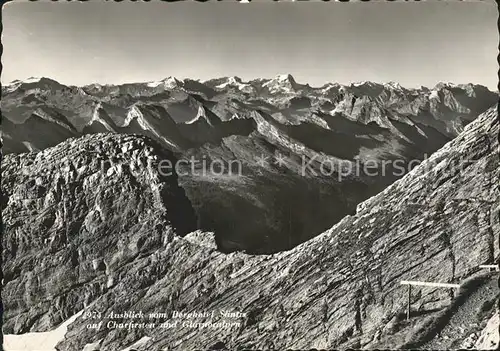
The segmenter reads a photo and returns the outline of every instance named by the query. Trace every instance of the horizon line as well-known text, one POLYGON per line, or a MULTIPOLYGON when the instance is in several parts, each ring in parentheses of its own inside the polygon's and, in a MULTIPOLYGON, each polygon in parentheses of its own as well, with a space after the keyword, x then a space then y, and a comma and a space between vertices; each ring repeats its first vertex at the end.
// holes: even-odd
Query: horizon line
MULTIPOLYGON (((332 85, 351 86, 357 84, 371 83, 386 86, 384 85, 396 84, 406 89, 423 89, 421 88, 431 89, 431 87, 426 85, 418 84, 412 85, 414 86, 403 85, 397 81, 391 80, 383 82, 381 81, 368 80, 360 81, 351 81, 348 83, 344 83, 332 81, 328 81, 320 86, 313 86, 308 83, 301 83, 296 80, 293 74, 287 73, 282 74, 277 74, 270 78, 268 77, 259 77, 248 79, 243 79, 236 75, 217 76, 212 78, 206 79, 187 77, 181 78, 173 75, 155 80, 131 81, 117 82, 113 83, 107 82, 94 82, 81 85, 68 83, 46 76, 33 76, 22 79, 15 79, 7 83, 0 82, 1 86, 4 87, 12 85, 18 82, 25 82, 36 79, 40 80, 45 78, 70 87, 80 87, 80 88, 92 85, 111 86, 115 86, 131 84, 144 84, 154 82, 158 82, 173 78, 182 82, 186 80, 196 81, 200 83, 205 83, 213 80, 232 77, 240 79, 244 83, 249 83, 252 81, 261 79, 264 80, 271 80, 281 76, 290 76, 297 84, 307 86, 313 89, 320 89, 330 84, 332 85)), ((432 88, 436 87, 440 84, 455 86, 471 85, 478 86, 482 86, 493 92, 499 92, 499 87, 495 86, 496 90, 492 90, 492 88, 484 84, 471 82, 461 83, 457 83, 449 81, 437 81, 432 88)))

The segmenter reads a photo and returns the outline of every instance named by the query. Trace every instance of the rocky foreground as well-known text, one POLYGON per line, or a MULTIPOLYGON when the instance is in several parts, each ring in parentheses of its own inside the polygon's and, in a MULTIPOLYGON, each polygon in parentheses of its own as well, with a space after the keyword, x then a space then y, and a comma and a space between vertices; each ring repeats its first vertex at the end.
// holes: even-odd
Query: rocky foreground
MULTIPOLYGON (((2 213, 4 226, 3 245, 3 300, 4 306, 3 327, 4 333, 24 333, 30 331, 46 330, 60 323, 122 281, 130 266, 137 268, 136 262, 170 242, 175 235, 184 235, 196 229, 196 217, 183 189, 178 186, 176 176, 162 177, 157 170, 157 161, 163 159, 174 159, 172 154, 159 147, 157 143, 145 137, 97 134, 67 141, 42 152, 6 156, 2 162, 2 213)), ((151 283, 156 279, 150 275, 151 283)))
POLYGON ((7 156, 2 162, 5 234, 3 239, 4 277, 4 334, 49 330, 83 309, 84 313, 69 326, 66 338, 57 347, 61 350, 119 350, 134 345, 137 350, 185 349, 340 348, 389 348, 412 347, 435 348, 471 347, 483 341, 481 331, 494 314, 497 297, 496 276, 478 268, 482 264, 499 263, 500 211, 498 121, 496 110, 490 109, 466 127, 464 131, 409 174, 358 206, 356 214, 346 217, 326 232, 288 251, 269 255, 255 256, 237 252, 226 254, 217 251, 212 233, 192 232, 196 220, 192 208, 174 176, 161 178, 154 162, 173 156, 146 138, 137 136, 99 135, 70 140, 42 152, 7 156), (402 279, 459 283, 462 287, 453 293, 445 289, 415 288, 411 297, 412 317, 405 321, 407 290, 399 284, 402 279), (135 322, 154 323, 154 327, 132 327, 135 322), (119 313, 142 312, 131 317, 119 313))

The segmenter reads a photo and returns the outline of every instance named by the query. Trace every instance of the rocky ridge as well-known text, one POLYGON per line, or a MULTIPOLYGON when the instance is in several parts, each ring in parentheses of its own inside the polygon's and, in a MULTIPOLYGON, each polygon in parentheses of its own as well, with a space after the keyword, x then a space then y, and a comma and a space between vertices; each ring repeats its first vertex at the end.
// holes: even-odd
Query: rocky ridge
MULTIPOLYGON (((461 313, 469 319, 463 321, 464 331, 451 339, 440 339, 439 333, 443 326, 438 322, 443 315, 460 315, 468 298, 474 294, 480 297, 473 310, 489 314, 496 302, 499 293, 487 294, 483 292, 495 277, 478 269, 479 264, 499 262, 500 209, 498 141, 499 125, 495 110, 491 109, 476 120, 459 136, 406 176, 379 194, 362 203, 354 216, 348 216, 325 233, 289 251, 267 256, 250 256, 237 253, 225 255, 175 237, 162 257, 175 267, 188 255, 191 259, 181 272, 175 269, 165 271, 160 280, 142 292, 135 286, 129 290, 123 285, 111 298, 105 297, 95 304, 100 308, 119 309, 119 296, 131 294, 136 297, 131 304, 135 309, 154 310, 161 306, 167 311, 207 311, 234 310, 244 313, 238 328, 214 331, 207 329, 175 328, 167 332, 157 329, 148 334, 148 341, 141 349, 175 349, 219 347, 232 349, 261 348, 386 348, 416 347, 436 338, 442 347, 449 348, 467 337, 472 319, 482 317, 461 313), (412 295, 413 318, 405 322, 406 290, 399 285, 399 280, 417 280, 459 283, 463 286, 452 300, 447 290, 421 288, 412 295)), ((125 335, 113 330, 90 336, 92 342, 98 340, 102 348, 126 346, 125 335)), ((81 346, 82 321, 76 321, 63 346, 81 346)), ((133 340, 145 335, 139 331, 133 340)))

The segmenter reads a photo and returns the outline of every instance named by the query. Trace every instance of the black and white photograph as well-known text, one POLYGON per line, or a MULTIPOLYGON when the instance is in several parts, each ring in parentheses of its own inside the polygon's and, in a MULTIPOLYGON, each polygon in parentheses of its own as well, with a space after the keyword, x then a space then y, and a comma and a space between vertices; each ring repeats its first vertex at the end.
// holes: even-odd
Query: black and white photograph
POLYGON ((239 1, 120 2, 91 0, 86 2, 14 1, 2 6, 1 110, 2 318, 3 351, 324 350, 362 349, 469 350, 500 350, 500 140, 497 5, 493 0, 441 1, 239 1))

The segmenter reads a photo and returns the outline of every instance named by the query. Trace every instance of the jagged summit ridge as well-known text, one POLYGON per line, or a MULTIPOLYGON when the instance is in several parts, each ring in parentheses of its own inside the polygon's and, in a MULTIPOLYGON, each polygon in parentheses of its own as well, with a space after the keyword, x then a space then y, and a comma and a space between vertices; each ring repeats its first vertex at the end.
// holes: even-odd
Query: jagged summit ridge
MULTIPOLYGON (((62 85, 53 79, 45 77, 30 77, 23 80, 13 80, 2 87, 10 91, 14 90, 23 84, 53 84, 62 85)), ((263 78, 251 80, 253 82, 263 82, 264 85, 271 85, 277 82, 285 85, 304 86, 309 84, 297 83, 293 75, 286 73, 284 74, 278 74, 272 78, 263 78)), ((173 76, 169 76, 164 79, 142 83, 141 82, 133 83, 126 83, 140 85, 144 84, 152 88, 162 85, 167 89, 171 89, 183 86, 184 81, 173 76)), ((326 83, 320 87, 321 89, 331 85, 339 85, 347 87, 351 86, 376 85, 385 86, 400 90, 405 89, 400 83, 392 81, 384 83, 379 83, 372 81, 359 81, 344 85, 333 82, 326 83)), ((484 88, 484 86, 467 83, 438 82, 435 86, 431 88, 422 86, 420 89, 432 90, 433 89, 439 90, 445 88, 459 88, 471 91, 476 86, 484 88)), ((218 87, 222 89, 229 85, 248 84, 251 82, 243 81, 239 76, 230 76, 228 77, 216 78, 202 82, 210 85, 210 81, 218 82, 218 87)), ((101 88, 120 85, 107 83, 106 84, 94 83, 85 86, 90 87, 101 88)), ((185 80, 200 82, 197 80, 187 79, 185 80)), ((75 85, 69 85, 70 88, 75 85)))

